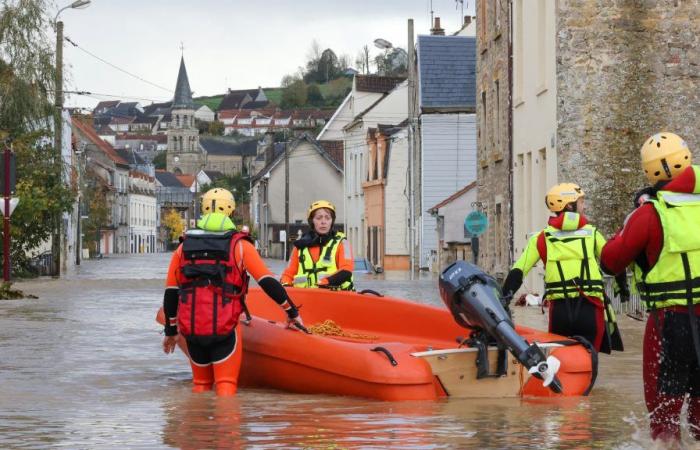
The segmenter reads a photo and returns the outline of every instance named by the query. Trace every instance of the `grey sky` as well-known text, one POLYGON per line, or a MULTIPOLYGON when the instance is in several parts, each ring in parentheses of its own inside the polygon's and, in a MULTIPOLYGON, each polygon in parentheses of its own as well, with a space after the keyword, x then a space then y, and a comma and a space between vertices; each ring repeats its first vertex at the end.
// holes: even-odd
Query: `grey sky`
MULTIPOLYGON (((270 0, 266 1, 218 0, 92 0, 92 4, 85 10, 66 10, 60 15, 65 25, 65 35, 86 50, 128 71, 165 88, 174 89, 180 57, 180 42, 184 43, 184 54, 191 86, 196 95, 212 95, 224 92, 226 88, 239 89, 278 86, 283 75, 294 72, 305 61, 312 39, 317 39, 323 48, 331 47, 338 55, 348 54, 353 62, 362 45, 369 44, 373 54, 380 52, 371 44, 375 38, 382 37, 397 46, 406 47, 407 36, 406 25, 408 18, 414 18, 416 34, 429 34, 429 0, 352 0, 348 1, 318 0, 270 0)), ((170 99, 173 94, 130 77, 65 43, 64 56, 67 72, 66 89, 141 98, 141 104, 170 99)), ((453 0, 433 0, 433 9, 448 33, 456 31, 461 23, 459 5, 453 0)), ((69 95, 66 100, 67 105, 92 107, 100 100, 114 97, 92 97, 69 95)), ((473 14, 475 0, 464 0, 465 15, 473 14)), ((58 6, 69 4, 70 0, 58 0, 58 6)))

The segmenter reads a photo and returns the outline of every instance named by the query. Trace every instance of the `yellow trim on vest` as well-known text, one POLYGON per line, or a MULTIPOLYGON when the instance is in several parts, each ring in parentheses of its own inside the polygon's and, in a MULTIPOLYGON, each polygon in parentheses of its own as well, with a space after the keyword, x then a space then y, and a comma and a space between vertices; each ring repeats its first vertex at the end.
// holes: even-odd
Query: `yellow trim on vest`
MULTIPOLYGON (((307 288, 317 288, 320 280, 329 276, 335 273, 339 270, 336 264, 336 257, 339 245, 346 237, 342 232, 337 232, 334 237, 321 248, 319 254, 319 259, 314 263, 308 247, 298 250, 299 258, 298 270, 294 280, 294 287, 307 288)), ((353 286, 352 278, 344 283, 338 288, 342 290, 351 290, 353 286)))

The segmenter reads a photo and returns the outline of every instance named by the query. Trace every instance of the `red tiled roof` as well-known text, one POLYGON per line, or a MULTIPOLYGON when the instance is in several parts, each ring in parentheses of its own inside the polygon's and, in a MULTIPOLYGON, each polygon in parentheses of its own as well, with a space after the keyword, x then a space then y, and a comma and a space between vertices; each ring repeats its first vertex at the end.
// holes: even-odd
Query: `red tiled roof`
POLYGON ((448 204, 470 190, 476 186, 476 182, 472 182, 447 198, 434 206, 428 209, 429 212, 437 212, 438 209, 448 204))
POLYGON ((99 148, 114 162, 118 164, 127 165, 128 167, 128 162, 120 157, 113 147, 107 142, 100 138, 92 126, 83 122, 77 117, 72 117, 72 123, 79 131, 82 134, 91 142, 99 148))
POLYGON ((403 77, 394 77, 374 75, 355 75, 355 87, 357 91, 379 93, 387 93, 407 78, 403 77))
POLYGON ((193 185, 195 180, 195 176, 193 175, 188 174, 184 174, 182 175, 175 175, 175 176, 183 185, 184 186, 189 188, 193 185))
POLYGON ((129 175, 134 178, 140 178, 149 181, 153 182, 154 178, 143 172, 134 170, 129 170, 129 175))

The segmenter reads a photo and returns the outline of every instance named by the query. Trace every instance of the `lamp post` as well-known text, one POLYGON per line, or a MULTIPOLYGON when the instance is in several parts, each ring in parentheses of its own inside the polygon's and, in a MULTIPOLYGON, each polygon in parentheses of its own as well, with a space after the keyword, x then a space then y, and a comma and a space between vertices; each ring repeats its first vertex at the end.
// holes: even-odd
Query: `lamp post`
MULTIPOLYGON (((59 9, 55 17, 54 21, 56 29, 56 62, 55 85, 55 103, 54 126, 54 142, 56 161, 61 169, 60 173, 61 179, 63 176, 62 151, 62 136, 63 126, 62 121, 63 99, 63 22, 58 20, 60 13, 67 9, 78 9, 88 7, 92 0, 76 0, 70 4, 59 9)), ((59 212, 54 215, 54 223, 52 240, 53 276, 60 277, 61 259, 61 244, 63 237, 61 232, 62 224, 62 214, 59 212)))

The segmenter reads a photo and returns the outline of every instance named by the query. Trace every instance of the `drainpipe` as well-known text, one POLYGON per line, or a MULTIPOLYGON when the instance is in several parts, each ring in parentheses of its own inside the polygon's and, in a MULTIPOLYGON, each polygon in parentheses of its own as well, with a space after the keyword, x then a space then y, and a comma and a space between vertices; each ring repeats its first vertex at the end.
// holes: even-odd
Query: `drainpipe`
MULTIPOLYGON (((509 224, 510 228, 509 233, 509 261, 508 265, 512 264, 514 256, 514 199, 513 190, 514 186, 513 175, 513 2, 509 1, 509 25, 508 48, 508 82, 509 86, 508 105, 508 165, 509 205, 509 213, 510 217, 509 224)), ((508 272, 508 267, 504 270, 508 272)))

